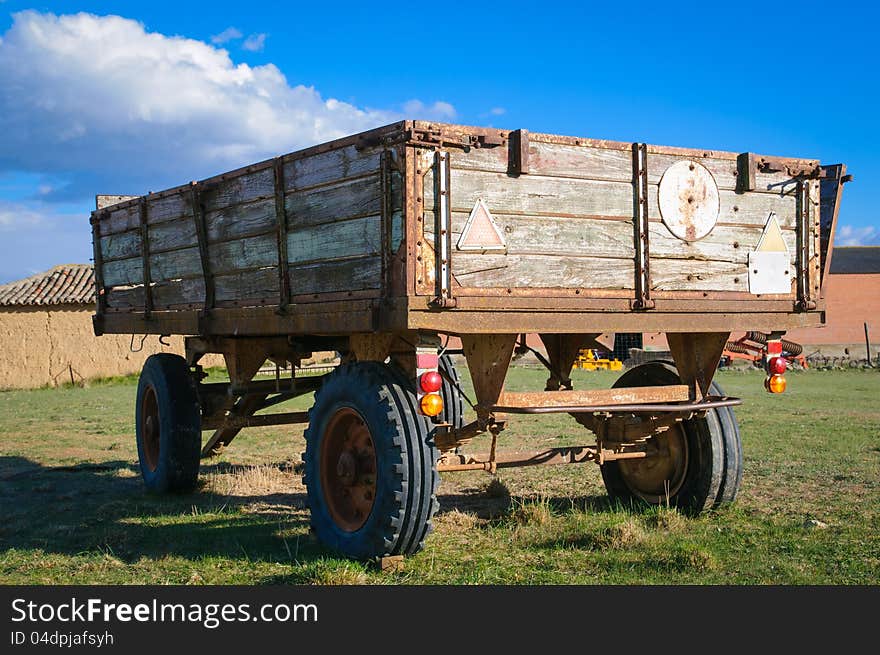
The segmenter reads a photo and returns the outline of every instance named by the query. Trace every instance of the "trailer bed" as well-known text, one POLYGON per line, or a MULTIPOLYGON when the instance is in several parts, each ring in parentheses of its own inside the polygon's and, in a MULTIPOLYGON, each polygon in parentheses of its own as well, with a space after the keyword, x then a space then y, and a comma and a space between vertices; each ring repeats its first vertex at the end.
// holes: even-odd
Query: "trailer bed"
POLYGON ((821 324, 824 320, 821 284, 846 167, 821 165, 818 161, 668 147, 414 121, 401 122, 268 160, 208 179, 139 197, 101 196, 91 218, 98 293, 95 332, 237 336, 423 331, 454 333, 655 331, 670 332, 754 330, 775 331, 821 324), (761 292, 753 255, 773 240, 784 254, 786 282, 772 293, 761 292))

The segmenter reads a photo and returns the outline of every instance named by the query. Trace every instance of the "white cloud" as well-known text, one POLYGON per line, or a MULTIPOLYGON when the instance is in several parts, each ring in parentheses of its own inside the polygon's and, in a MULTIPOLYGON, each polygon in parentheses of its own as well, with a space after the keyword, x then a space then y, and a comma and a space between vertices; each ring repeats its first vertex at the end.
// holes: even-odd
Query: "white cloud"
POLYGON ((0 200, 0 232, 7 232, 39 225, 45 223, 45 215, 37 209, 22 203, 4 201, 0 200))
MULTIPOLYGON (((96 193, 143 194, 207 176, 307 146, 398 120, 404 116, 399 110, 370 109, 323 96, 315 87, 290 83, 275 65, 251 66, 234 62, 226 49, 193 39, 147 32, 141 23, 118 16, 97 16, 84 13, 60 16, 26 11, 13 14, 13 24, 0 39, 0 174, 26 181, 30 194, 17 183, 15 201, 3 200, 4 189, 0 187, 0 282, 21 277, 28 269, 42 270, 60 262, 88 261, 91 253, 88 217, 96 193)), ((414 103, 422 117, 453 118, 456 112, 448 102, 414 103)), ((231 27, 213 38, 238 39, 231 27)))
MULTIPOLYGON (((398 113, 364 108, 322 96, 313 86, 291 85, 275 65, 252 66, 233 63, 227 51, 196 40, 147 32, 142 24, 122 17, 81 14, 60 16, 24 11, 13 15, 13 24, 0 41, 0 87, 12 92, 0 93, 0 171, 34 172, 64 178, 69 183, 53 190, 55 200, 104 193, 141 193, 220 172, 271 156, 397 120, 398 113)), ((447 115, 455 114, 449 103, 435 103, 427 109, 447 115)))
POLYGON ((855 227, 848 225, 841 225, 836 231, 834 239, 834 245, 845 246, 880 245, 880 230, 875 226, 867 226, 855 227))
POLYGON ((229 27, 218 34, 211 36, 210 41, 215 44, 223 44, 233 40, 241 39, 243 35, 241 31, 234 27, 229 27))
POLYGON ((432 104, 428 105, 417 99, 413 99, 404 103, 403 107, 403 111, 407 118, 429 120, 451 120, 455 118, 457 114, 456 110, 450 103, 442 101, 437 101, 432 104))
POLYGON ((847 225, 840 226, 835 235, 835 245, 842 245, 854 246, 863 245, 874 245, 880 243, 880 229, 874 226, 866 226, 856 227, 847 225))
POLYGON ((490 115, 495 116, 500 116, 505 114, 506 113, 506 109, 502 107, 494 107, 489 110, 490 115))
POLYGON ((242 43, 242 49, 253 52, 260 52, 264 50, 267 34, 264 33, 248 35, 247 39, 242 43))

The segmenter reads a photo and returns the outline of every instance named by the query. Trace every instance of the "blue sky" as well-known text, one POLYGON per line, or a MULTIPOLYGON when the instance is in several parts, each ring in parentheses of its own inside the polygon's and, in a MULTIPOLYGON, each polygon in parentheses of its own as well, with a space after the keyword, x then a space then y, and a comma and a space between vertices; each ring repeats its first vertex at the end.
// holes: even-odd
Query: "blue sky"
POLYGON ((63 263, 89 261, 91 252, 88 217, 95 193, 145 193, 407 116, 599 138, 821 159, 825 163, 845 162, 856 179, 845 191, 838 244, 880 244, 880 227, 874 189, 879 176, 876 102, 880 93, 876 28, 880 12, 875 4, 849 3, 840 9, 824 4, 618 3, 442 3, 297 3, 34 2, 0 0, 0 284, 63 263))

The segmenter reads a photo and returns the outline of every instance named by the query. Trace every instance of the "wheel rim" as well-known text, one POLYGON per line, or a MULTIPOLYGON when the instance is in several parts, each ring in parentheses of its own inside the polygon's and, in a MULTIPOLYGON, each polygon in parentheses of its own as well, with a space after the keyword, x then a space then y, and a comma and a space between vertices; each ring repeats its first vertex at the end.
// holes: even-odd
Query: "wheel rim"
POLYGON ((150 472, 154 472, 158 466, 160 447, 160 431, 158 401, 154 388, 150 386, 145 391, 142 402, 141 417, 142 448, 145 463, 150 472))
POLYGON ((619 469, 626 485, 635 495, 652 504, 661 504, 674 497, 682 487, 686 476, 689 458, 687 439, 682 425, 677 424, 664 433, 654 438, 658 451, 655 455, 641 459, 627 459, 619 460, 619 469))
POLYGON ((347 532, 354 532, 363 526, 370 514, 375 500, 377 463, 375 449, 370 432, 362 416, 352 408, 345 407, 336 411, 328 422, 321 440, 320 459, 320 469, 321 485, 326 505, 333 520, 338 527, 347 532))

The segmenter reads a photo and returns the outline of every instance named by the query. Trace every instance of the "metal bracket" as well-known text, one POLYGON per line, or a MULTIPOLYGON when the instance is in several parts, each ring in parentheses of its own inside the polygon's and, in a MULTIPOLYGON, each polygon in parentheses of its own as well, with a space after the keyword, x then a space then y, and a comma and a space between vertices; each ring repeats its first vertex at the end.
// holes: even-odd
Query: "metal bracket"
POLYGON ((810 242, 810 184, 800 179, 797 185, 797 281, 797 310, 802 311, 808 311, 816 308, 817 304, 812 298, 810 283, 810 254, 809 250, 810 242))
POLYGON ((445 299, 450 297, 451 281, 450 259, 451 243, 450 227, 451 221, 451 203, 449 183, 450 173, 450 160, 448 152, 438 150, 435 154, 436 173, 435 178, 435 193, 438 203, 435 231, 436 237, 436 299, 445 299))
POLYGON ((152 286, 150 263, 150 251, 147 198, 143 195, 139 200, 139 215, 141 242, 142 264, 143 281, 144 291, 144 319, 149 320, 154 307, 153 303, 152 286))
POLYGON ((509 138, 509 154, 508 158, 509 166, 509 174, 517 176, 529 173, 529 130, 521 129, 510 131, 509 138))
POLYGON ((94 213, 91 218, 92 232, 94 265, 96 289, 96 314, 93 321, 93 330, 98 337, 103 333, 103 316, 106 311, 106 293, 103 278, 103 259, 100 240, 100 226, 101 220, 109 214, 106 210, 94 213))
POLYGON ((650 275, 648 196, 647 183, 647 145, 643 143, 632 143, 634 205, 634 218, 635 274, 635 297, 631 302, 631 308, 635 310, 651 309, 655 307, 655 303, 650 297, 651 280, 650 275))

